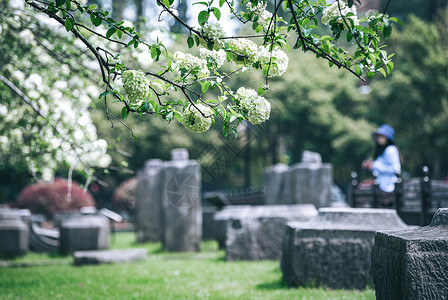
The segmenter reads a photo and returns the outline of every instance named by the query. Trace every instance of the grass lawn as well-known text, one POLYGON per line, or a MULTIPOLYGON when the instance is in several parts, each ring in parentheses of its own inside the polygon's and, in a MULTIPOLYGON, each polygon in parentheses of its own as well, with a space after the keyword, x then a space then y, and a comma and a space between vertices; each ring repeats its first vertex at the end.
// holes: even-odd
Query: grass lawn
POLYGON ((164 253, 158 243, 136 244, 134 233, 117 233, 115 237, 111 237, 111 248, 147 248, 149 257, 144 261, 131 263, 76 267, 71 256, 59 256, 55 254, 44 254, 30 253, 23 257, 8 261, 0 261, 4 265, 9 263, 8 267, 0 267, 0 299, 171 299, 315 299, 375 299, 374 290, 359 291, 331 290, 320 288, 288 288, 282 280, 282 274, 277 261, 248 262, 225 262, 225 251, 218 250, 216 242, 203 242, 202 253, 164 253))

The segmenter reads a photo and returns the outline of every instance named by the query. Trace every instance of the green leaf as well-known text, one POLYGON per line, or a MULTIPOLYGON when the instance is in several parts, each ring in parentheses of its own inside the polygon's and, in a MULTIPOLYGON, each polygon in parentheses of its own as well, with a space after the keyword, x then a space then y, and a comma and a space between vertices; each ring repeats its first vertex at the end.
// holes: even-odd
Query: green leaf
POLYGON ((265 89, 262 88, 264 87, 260 87, 257 89, 257 93, 260 97, 261 96, 265 93, 265 89))
POLYGON ((182 116, 179 112, 175 111, 174 112, 174 116, 179 123, 181 123, 182 116))
POLYGON ((187 39, 187 43, 189 48, 192 48, 194 45, 194 40, 192 36, 189 36, 187 39))
POLYGON ((98 99, 102 99, 101 98, 106 96, 112 92, 107 90, 103 92, 99 95, 98 99))
POLYGON ((94 23, 95 26, 97 27, 101 25, 102 21, 103 20, 99 17, 96 17, 94 23))
POLYGON ((55 3, 56 1, 56 6, 58 6, 58 7, 63 5, 65 2, 65 0, 56 0, 55 3))
POLYGON ((355 73, 359 76, 363 75, 362 74, 362 70, 359 64, 355 64, 354 69, 355 67, 355 73))
POLYGON ((386 71, 382 68, 377 69, 379 70, 382 75, 386 78, 387 76, 386 71))
POLYGON ((222 7, 225 2, 225 0, 219 0, 219 6, 222 7))
POLYGON ((119 39, 121 39, 123 35, 123 31, 119 29, 117 29, 116 33, 119 39))
POLYGON ((203 83, 201 83, 201 88, 202 94, 205 94, 209 88, 211 84, 209 83, 211 82, 207 81, 203 83))
POLYGON ((370 79, 374 77, 375 73, 376 72, 369 71, 368 74, 368 78, 370 79))
POLYGON ((219 21, 221 17, 221 13, 219 9, 215 7, 212 7, 212 11, 218 21, 219 21))
POLYGON ((70 10, 71 8, 71 1, 69 0, 65 0, 65 5, 67 10, 70 10))
POLYGON ((170 2, 168 0, 164 0, 162 1, 163 3, 166 7, 170 7, 170 2))
POLYGON ((230 129, 230 127, 227 127, 227 126, 223 128, 223 133, 224 137, 227 137, 229 133, 230 129))
POLYGON ((65 21, 65 27, 67 31, 73 30, 72 29, 74 25, 73 20, 71 18, 67 18, 65 21))
POLYGON ((124 106, 121 111, 121 115, 122 119, 126 120, 129 114, 129 112, 126 106, 124 106))
POLYGON ((89 6, 89 9, 92 10, 97 9, 98 6, 95 4, 93 4, 89 6))
POLYGON ((235 137, 236 139, 238 135, 238 133, 237 129, 232 127, 232 131, 235 137))
POLYGON ((198 21, 199 25, 204 26, 207 21, 208 21, 210 13, 209 12, 204 10, 205 11, 201 11, 198 15, 198 21))
POLYGON ((114 27, 110 28, 106 33, 106 38, 110 38, 116 31, 116 28, 114 27))

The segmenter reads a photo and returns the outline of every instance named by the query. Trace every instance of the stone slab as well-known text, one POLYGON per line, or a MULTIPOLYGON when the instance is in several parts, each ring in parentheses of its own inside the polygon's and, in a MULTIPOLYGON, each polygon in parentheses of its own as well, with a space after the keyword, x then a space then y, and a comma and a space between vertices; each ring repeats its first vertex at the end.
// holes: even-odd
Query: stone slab
POLYGON ((289 166, 285 164, 277 164, 269 168, 265 169, 264 174, 264 179, 266 190, 265 204, 269 205, 284 204, 293 204, 293 197, 291 187, 289 171, 289 166))
POLYGON ((128 249, 126 250, 108 250, 86 251, 75 251, 73 254, 74 260, 74 264, 78 266, 87 265, 95 265, 107 263, 122 263, 143 260, 147 258, 147 249, 128 249))
POLYGON ((273 205, 245 207, 239 209, 235 207, 230 210, 221 212, 216 217, 217 220, 225 220, 226 224, 226 260, 278 260, 281 256, 281 246, 283 234, 285 226, 288 221, 304 221, 318 214, 314 205, 305 204, 307 205, 273 205))
POLYGON ((22 220, 21 216, 17 215, 13 215, 9 216, 3 215, 0 219, 0 253, 8 257, 12 257, 22 255, 28 251, 29 247, 29 228, 27 224, 22 220))
POLYGON ((377 299, 416 299, 448 299, 448 208, 437 210, 429 226, 407 230, 393 231, 380 231, 376 233, 372 257, 372 267, 377 299))
POLYGON ((289 286, 301 286, 314 285, 337 289, 364 289, 368 286, 372 286, 373 282, 371 274, 371 254, 376 230, 385 229, 404 229, 409 227, 400 219, 395 210, 385 209, 328 208, 321 208, 317 216, 306 222, 289 222, 286 227, 283 243, 283 250, 281 263, 282 275, 289 286))
POLYGON ((71 253, 78 250, 94 250, 105 249, 109 247, 109 235, 110 229, 108 220, 104 217, 99 215, 97 216, 92 216, 83 216, 62 221, 60 228, 60 252, 64 254, 71 253))

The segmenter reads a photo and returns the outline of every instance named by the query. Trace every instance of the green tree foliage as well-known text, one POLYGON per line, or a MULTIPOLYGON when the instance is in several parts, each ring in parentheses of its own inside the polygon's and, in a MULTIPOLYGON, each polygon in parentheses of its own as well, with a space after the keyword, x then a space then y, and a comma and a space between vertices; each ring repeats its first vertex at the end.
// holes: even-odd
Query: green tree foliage
POLYGON ((432 168, 434 176, 442 176, 448 169, 448 159, 446 153, 448 146, 448 43, 446 31, 448 24, 448 10, 440 11, 439 16, 434 23, 429 23, 414 16, 409 17, 409 20, 403 30, 391 38, 391 44, 397 53, 401 53, 396 62, 396 72, 389 80, 375 80, 372 84, 372 92, 370 104, 372 120, 378 123, 387 122, 395 127, 397 134, 397 142, 403 156, 405 169, 415 173, 419 172, 422 165, 427 164, 432 168))

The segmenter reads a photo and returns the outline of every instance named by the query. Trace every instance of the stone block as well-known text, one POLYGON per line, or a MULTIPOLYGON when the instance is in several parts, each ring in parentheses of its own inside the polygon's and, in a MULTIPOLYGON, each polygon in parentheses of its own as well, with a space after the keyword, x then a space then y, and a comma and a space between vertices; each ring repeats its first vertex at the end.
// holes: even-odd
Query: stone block
POLYGON ((322 164, 298 163, 290 167, 290 175, 291 193, 293 197, 292 203, 297 204, 313 204, 318 208, 331 206, 331 190, 333 183, 333 174, 332 165, 328 163, 322 164))
POLYGON ((395 231, 378 231, 375 236, 375 243, 372 255, 372 265, 375 290, 377 299, 404 299, 408 300, 427 299, 448 299, 448 207, 437 210, 430 225, 425 227, 395 231))
POLYGON ((25 254, 29 248, 29 225, 22 219, 28 220, 31 215, 29 210, 6 210, 2 209, 0 213, 0 254, 9 257, 13 257, 25 254))
POLYGON ((265 200, 267 205, 286 204, 293 204, 293 197, 291 192, 291 188, 289 172, 289 166, 285 164, 277 164, 266 169, 264 173, 264 179, 266 190, 266 196, 265 200))
POLYGON ((138 182, 136 206, 136 214, 137 240, 139 243, 150 242, 160 242, 162 239, 163 225, 162 212, 163 190, 162 174, 163 166, 163 162, 158 159, 151 159, 146 162, 144 168, 138 174, 138 182))
POLYGON ((277 260, 281 258, 283 232, 288 221, 304 221, 316 215, 317 211, 313 205, 269 205, 265 206, 256 206, 243 208, 238 211, 234 210, 226 213, 229 216, 226 223, 226 260, 277 260))
POLYGON ((215 213, 213 220, 215 225, 215 237, 218 242, 220 249, 225 249, 226 240, 227 236, 227 224, 229 220, 243 218, 248 215, 251 210, 254 206, 246 205, 235 205, 233 206, 227 206, 223 209, 215 213))
POLYGON ((329 208, 321 208, 317 216, 306 222, 289 222, 286 227, 283 242, 283 250, 281 262, 283 277, 289 286, 301 286, 314 285, 337 289, 363 289, 373 285, 371 273, 371 255, 376 230, 401 229, 408 228, 406 224, 400 219, 395 210, 385 209, 329 208))
POLYGON ((67 254, 79 250, 94 250, 105 249, 109 247, 109 232, 110 232, 108 220, 102 216, 81 216, 78 218, 72 218, 62 222, 60 228, 60 252, 63 254, 67 254))
POLYGON ((164 162, 163 167, 163 181, 164 185, 162 206, 163 212, 163 223, 164 227, 162 241, 163 248, 168 251, 174 251, 178 252, 187 251, 200 251, 200 244, 202 240, 202 215, 200 167, 198 162, 194 160, 172 161, 164 162))
POLYGON ((107 263, 123 263, 136 261, 143 260, 147 258, 147 249, 128 249, 126 250, 107 250, 85 251, 75 251, 73 254, 74 260, 74 264, 78 266, 87 265, 97 265, 107 263))

